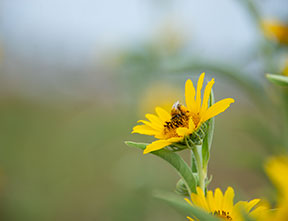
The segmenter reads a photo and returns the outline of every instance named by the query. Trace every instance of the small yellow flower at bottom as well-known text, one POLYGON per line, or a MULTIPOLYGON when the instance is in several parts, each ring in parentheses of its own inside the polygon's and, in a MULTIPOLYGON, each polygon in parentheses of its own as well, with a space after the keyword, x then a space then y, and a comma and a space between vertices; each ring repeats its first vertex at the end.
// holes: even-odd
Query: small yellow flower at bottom
MULTIPOLYGON (((233 203, 234 197, 234 191, 232 187, 228 187, 224 194, 222 192, 219 188, 216 189, 214 195, 212 191, 208 191, 206 196, 201 188, 197 187, 197 193, 191 193, 191 201, 187 198, 185 199, 191 206, 200 208, 209 213, 215 216, 224 220, 242 221, 243 219, 241 214, 244 212, 250 217, 256 220, 260 220, 266 215, 264 214, 268 212, 268 208, 265 206, 257 206, 261 199, 256 199, 249 201, 240 201, 235 204, 233 203)), ((190 217, 187 217, 190 221, 198 219, 196 218, 194 219, 190 217)))
POLYGON ((214 79, 208 82, 206 88, 205 87, 202 103, 201 100, 201 91, 203 84, 205 73, 202 73, 199 78, 197 86, 197 93, 190 78, 187 80, 185 86, 185 99, 187 107, 177 102, 174 104, 170 113, 159 107, 155 108, 157 115, 151 114, 146 114, 145 116, 149 121, 142 120, 138 121, 144 124, 142 125, 138 125, 134 127, 132 133, 138 133, 153 136, 158 139, 147 146, 144 152, 144 154, 161 149, 171 144, 183 141, 184 137, 190 135, 194 132, 205 122, 211 118, 225 111, 235 99, 230 98, 222 99, 208 108, 208 104, 212 88, 214 83, 214 79))

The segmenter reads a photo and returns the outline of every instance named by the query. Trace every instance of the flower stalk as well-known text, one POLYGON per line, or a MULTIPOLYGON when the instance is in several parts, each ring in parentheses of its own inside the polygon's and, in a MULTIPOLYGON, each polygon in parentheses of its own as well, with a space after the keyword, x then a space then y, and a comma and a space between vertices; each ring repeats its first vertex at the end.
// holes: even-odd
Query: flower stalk
MULTIPOLYGON (((202 167, 203 163, 202 154, 202 144, 198 145, 194 145, 192 141, 187 137, 185 137, 185 141, 187 146, 191 151, 191 158, 194 159, 193 158, 195 159, 196 167, 198 178, 198 186, 205 192, 206 183, 205 182, 207 175, 207 169, 202 167)), ((194 170, 193 160, 191 161, 191 165, 192 171, 194 170)))
POLYGON ((200 152, 201 154, 202 146, 203 145, 197 145, 193 147, 192 150, 196 160, 197 170, 199 182, 199 186, 205 193, 205 180, 206 174, 204 174, 204 171, 202 167, 202 155, 198 153, 200 152))

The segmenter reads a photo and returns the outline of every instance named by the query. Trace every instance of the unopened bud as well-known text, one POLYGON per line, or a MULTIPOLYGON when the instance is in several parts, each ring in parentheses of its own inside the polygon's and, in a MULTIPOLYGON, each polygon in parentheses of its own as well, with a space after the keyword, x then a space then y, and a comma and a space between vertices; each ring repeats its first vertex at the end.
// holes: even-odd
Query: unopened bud
POLYGON ((177 194, 185 196, 189 196, 189 193, 185 184, 183 180, 181 179, 177 182, 176 186, 176 190, 175 190, 177 194))
POLYGON ((203 123, 202 123, 198 129, 189 136, 190 140, 193 145, 201 145, 206 135, 208 127, 208 125, 207 121, 203 123))

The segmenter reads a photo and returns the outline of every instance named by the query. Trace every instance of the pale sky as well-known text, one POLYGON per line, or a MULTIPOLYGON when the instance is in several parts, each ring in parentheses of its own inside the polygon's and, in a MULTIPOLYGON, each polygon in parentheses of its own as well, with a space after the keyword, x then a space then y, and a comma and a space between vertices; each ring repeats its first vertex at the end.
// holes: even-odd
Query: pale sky
POLYGON ((215 55, 225 47, 223 56, 230 56, 230 52, 241 51, 253 44, 255 40, 255 31, 245 11, 237 0, 197 0, 169 1, 168 5, 155 4, 151 1, 143 0, 107 0, 103 1, 87 0, 48 0, 2 0, 2 37, 6 48, 20 54, 47 62, 59 58, 81 63, 94 53, 101 52, 106 49, 126 45, 134 41, 140 41, 150 37, 162 23, 172 19, 199 47, 205 53, 215 55))
MULTIPOLYGON (((106 50, 111 50, 131 45, 149 38, 156 32, 159 27, 169 20, 174 22, 179 29, 183 31, 191 43, 191 51, 199 51, 203 56, 223 60, 237 58, 237 54, 241 55, 251 48, 257 41, 257 31, 244 8, 240 2, 245 0, 185 0, 181 1, 171 0, 103 0, 1 0, 1 20, 0 27, 2 44, 6 53, 23 57, 34 62, 50 64, 60 63, 66 65, 88 65, 106 50)), ((281 11, 287 14, 282 0, 261 0, 261 9, 279 15, 281 11)))

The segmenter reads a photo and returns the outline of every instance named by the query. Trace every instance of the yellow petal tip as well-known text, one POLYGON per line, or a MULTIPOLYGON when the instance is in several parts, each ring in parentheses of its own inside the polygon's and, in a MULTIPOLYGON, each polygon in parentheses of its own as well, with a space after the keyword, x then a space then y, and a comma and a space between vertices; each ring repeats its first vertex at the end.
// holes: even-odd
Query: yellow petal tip
POLYGON ((144 155, 151 152, 152 151, 147 150, 147 148, 143 151, 143 155, 144 155))

